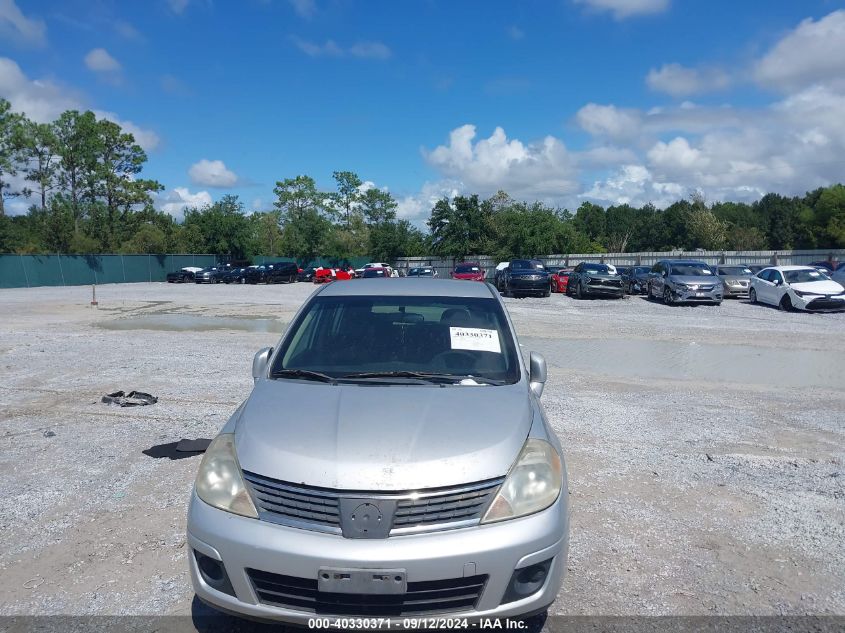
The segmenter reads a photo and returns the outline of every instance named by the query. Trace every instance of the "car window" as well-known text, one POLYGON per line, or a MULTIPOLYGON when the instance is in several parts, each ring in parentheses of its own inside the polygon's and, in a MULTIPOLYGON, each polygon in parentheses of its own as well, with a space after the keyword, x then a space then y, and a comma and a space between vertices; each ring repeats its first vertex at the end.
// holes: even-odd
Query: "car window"
POLYGON ((603 264, 584 263, 583 268, 583 272, 590 272, 598 274, 611 274, 608 266, 603 264))
POLYGON ((710 276, 713 274, 711 270, 707 265, 703 264, 690 263, 680 264, 675 263, 670 265, 670 274, 680 276, 710 276))
POLYGON ((320 372, 338 378, 352 373, 398 371, 428 372, 475 376, 512 383, 519 379, 519 361, 505 316, 498 302, 491 298, 342 296, 317 297, 312 300, 294 324, 274 363, 273 371, 299 369, 320 372))
POLYGON ((783 272, 788 283, 806 283, 811 282, 826 281, 830 279, 826 274, 816 270, 792 270, 783 272))
POLYGON ((769 273, 769 280, 775 283, 782 282, 783 278, 780 272, 775 270, 770 270, 769 273))

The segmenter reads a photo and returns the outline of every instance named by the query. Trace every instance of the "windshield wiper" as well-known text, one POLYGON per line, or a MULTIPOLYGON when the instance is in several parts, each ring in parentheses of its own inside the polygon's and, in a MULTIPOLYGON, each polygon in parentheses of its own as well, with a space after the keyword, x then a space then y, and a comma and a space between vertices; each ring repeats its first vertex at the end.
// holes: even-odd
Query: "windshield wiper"
POLYGON ((458 382, 464 379, 470 379, 481 384, 503 384, 503 381, 474 376, 443 373, 424 372, 403 370, 396 371, 384 371, 362 372, 347 374, 341 378, 346 379, 389 378, 413 378, 437 382, 446 381, 453 383, 458 382))
POLYGON ((272 372, 271 378, 301 378, 323 382, 331 383, 335 383, 338 379, 323 373, 309 370, 299 369, 283 369, 272 372))

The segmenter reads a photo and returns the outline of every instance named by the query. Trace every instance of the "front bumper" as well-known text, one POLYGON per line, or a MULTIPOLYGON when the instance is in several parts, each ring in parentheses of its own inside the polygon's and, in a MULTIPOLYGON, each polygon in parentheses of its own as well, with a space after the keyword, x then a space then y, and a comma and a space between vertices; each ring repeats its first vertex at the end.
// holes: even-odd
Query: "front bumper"
POLYGON ((508 285, 509 291, 515 294, 528 294, 543 295, 550 290, 550 282, 548 278, 534 279, 530 279, 510 278, 508 285))
POLYGON ((718 286, 712 290, 684 289, 674 288, 672 292, 676 302, 681 303, 721 303, 724 297, 722 286, 718 286))
POLYGON ((750 285, 742 286, 733 286, 727 285, 723 287, 723 294, 724 298, 749 298, 750 285))
POLYGON ((840 311, 845 310, 845 297, 839 298, 837 296, 815 295, 807 295, 800 297, 793 293, 789 293, 790 298, 794 308, 809 311, 840 311))
POLYGON ((625 294, 621 284, 618 286, 610 286, 602 284, 587 284, 582 287, 585 294, 600 296, 621 297, 625 294))
MULTIPOLYGON (((393 616, 392 621, 396 627, 406 618, 414 621, 436 617, 461 618, 514 617, 544 610, 554 601, 561 586, 568 556, 569 533, 566 488, 551 508, 531 516, 489 525, 381 539, 346 539, 341 536, 288 527, 235 515, 211 507, 192 494, 189 511, 187 541, 192 550, 189 557, 190 572, 194 589, 200 599, 222 610, 250 617, 307 625, 310 618, 331 616, 344 617, 343 613, 315 613, 313 609, 274 606, 261 600, 247 570, 251 569, 298 578, 310 582, 316 581, 320 567, 383 569, 405 569, 408 583, 453 580, 484 575, 487 579, 474 607, 468 610, 393 616), (525 598, 501 604, 514 571, 552 559, 551 565, 543 585, 537 592, 525 598), (199 572, 193 550, 224 563, 235 596, 229 595, 208 585, 199 572)), ((376 613, 364 617, 380 617, 376 613)))

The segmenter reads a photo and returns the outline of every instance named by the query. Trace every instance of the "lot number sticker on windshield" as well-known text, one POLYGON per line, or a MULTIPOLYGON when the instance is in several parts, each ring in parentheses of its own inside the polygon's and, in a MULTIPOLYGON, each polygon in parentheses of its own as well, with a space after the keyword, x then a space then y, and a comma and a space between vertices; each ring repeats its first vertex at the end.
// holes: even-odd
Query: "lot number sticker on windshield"
POLYGON ((462 350, 483 351, 497 353, 501 353, 499 338, 496 330, 488 329, 459 327, 450 327, 451 349, 462 350))

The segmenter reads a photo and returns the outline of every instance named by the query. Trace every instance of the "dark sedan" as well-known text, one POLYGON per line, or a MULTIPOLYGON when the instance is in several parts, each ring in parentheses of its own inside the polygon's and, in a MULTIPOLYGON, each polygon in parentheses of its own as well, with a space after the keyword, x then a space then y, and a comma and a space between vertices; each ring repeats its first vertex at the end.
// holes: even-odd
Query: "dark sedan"
POLYGON ((179 270, 167 273, 166 280, 169 283, 186 283, 194 281, 195 273, 203 269, 196 267, 185 267, 179 270))
POLYGON ((582 262, 577 265, 570 276, 567 288, 567 294, 581 299, 590 296, 599 296, 617 298, 623 298, 624 294, 621 275, 611 271, 608 265, 600 263, 582 262))
POLYGON ((651 270, 651 266, 632 266, 622 273, 617 267, 617 272, 620 272, 624 291, 628 294, 644 294, 647 292, 648 278, 651 270))
POLYGON ((208 283, 213 284, 220 283, 223 272, 223 270, 216 267, 207 267, 195 273, 194 278, 195 283, 199 284, 202 283, 208 283))
POLYGON ((514 297, 525 296, 537 296, 546 297, 550 296, 550 275, 541 261, 524 259, 510 260, 508 267, 503 272, 500 279, 500 292, 514 297))
POLYGON ((232 268, 225 271, 221 276, 221 280, 223 283, 230 284, 234 283, 239 284, 243 284, 246 282, 245 275, 247 268, 232 268))

